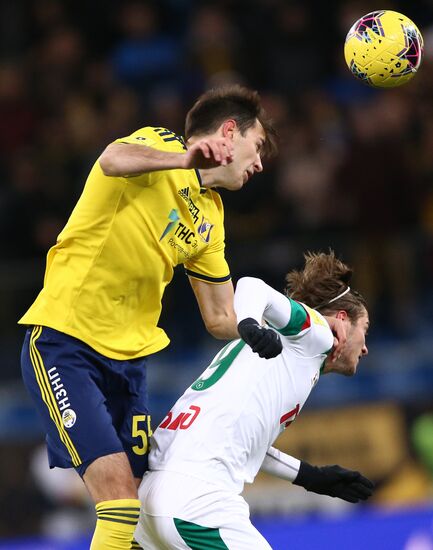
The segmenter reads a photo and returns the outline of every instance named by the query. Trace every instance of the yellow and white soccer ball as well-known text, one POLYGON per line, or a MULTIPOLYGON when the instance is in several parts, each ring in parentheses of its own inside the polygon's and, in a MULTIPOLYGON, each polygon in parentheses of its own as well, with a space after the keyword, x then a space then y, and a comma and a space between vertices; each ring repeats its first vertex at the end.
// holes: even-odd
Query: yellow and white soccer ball
POLYGON ((423 54, 423 38, 417 26, 406 16, 397 12, 388 10, 382 10, 368 13, 355 22, 347 34, 344 50, 345 60, 352 74, 367 84, 374 87, 388 88, 400 86, 412 79, 420 66, 423 54))

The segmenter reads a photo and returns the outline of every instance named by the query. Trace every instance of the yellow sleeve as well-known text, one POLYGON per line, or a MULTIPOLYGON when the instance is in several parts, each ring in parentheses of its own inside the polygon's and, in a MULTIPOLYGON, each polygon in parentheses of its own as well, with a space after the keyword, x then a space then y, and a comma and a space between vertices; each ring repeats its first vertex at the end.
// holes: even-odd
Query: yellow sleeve
POLYGON ((210 241, 211 244, 198 256, 191 259, 184 264, 188 276, 211 283, 218 284, 224 283, 231 279, 229 267, 225 258, 225 239, 222 201, 217 193, 213 193, 214 197, 219 213, 218 223, 212 224, 203 216, 198 228, 199 238, 210 241))
POLYGON ((220 250, 210 247, 202 254, 197 258, 192 261, 185 263, 186 274, 191 277, 207 282, 217 284, 221 284, 230 280, 231 278, 228 265, 224 255, 224 245, 220 249, 220 250))
POLYGON ((177 152, 182 152, 186 149, 182 137, 169 130, 164 128, 145 127, 140 129, 139 129, 128 136, 116 139, 114 143, 123 143, 141 145, 154 148, 162 151, 177 152))
MULTIPOLYGON (((165 152, 174 152, 179 153, 184 152, 186 148, 182 137, 177 135, 169 130, 164 128, 144 127, 134 132, 128 136, 116 139, 114 143, 132 144, 145 146, 165 152)), ((125 176, 125 180, 144 186, 150 186, 158 181, 159 177, 158 172, 144 172, 146 173, 125 176)))
POLYGON ((115 140, 115 143, 124 143, 140 145, 144 145, 150 147, 155 147, 157 142, 156 138, 157 136, 154 131, 153 127, 144 127, 134 132, 128 136, 119 138, 115 140))

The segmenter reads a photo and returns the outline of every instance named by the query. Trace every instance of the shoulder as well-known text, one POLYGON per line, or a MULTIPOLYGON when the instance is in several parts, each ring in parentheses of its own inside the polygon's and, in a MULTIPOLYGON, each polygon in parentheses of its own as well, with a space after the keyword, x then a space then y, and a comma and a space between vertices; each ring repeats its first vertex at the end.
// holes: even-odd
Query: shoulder
POLYGON ((333 345, 334 338, 331 330, 325 318, 317 311, 302 303, 302 306, 306 312, 309 329, 305 336, 305 342, 304 344, 308 355, 312 355, 321 354, 329 352, 333 345))
POLYGON ((213 189, 201 187, 198 195, 194 200, 205 219, 209 217, 211 218, 213 224, 218 223, 224 223, 224 209, 222 200, 218 192, 214 191, 213 189))
POLYGON ((332 348, 333 342, 333 337, 332 332, 326 320, 320 313, 303 303, 288 298, 291 308, 291 314, 289 323, 282 329, 277 330, 287 339, 288 346, 292 348, 296 348, 301 355, 310 357, 326 353, 332 348))
POLYGON ((183 137, 168 129, 160 127, 146 126, 135 131, 128 136, 122 137, 115 140, 115 143, 130 143, 172 151, 178 152, 182 152, 186 150, 186 146, 183 137))
POLYGON ((205 197, 207 195, 210 201, 211 199, 214 204, 215 204, 218 209, 218 210, 223 211, 223 202, 219 192, 212 189, 207 189, 205 193, 205 197))

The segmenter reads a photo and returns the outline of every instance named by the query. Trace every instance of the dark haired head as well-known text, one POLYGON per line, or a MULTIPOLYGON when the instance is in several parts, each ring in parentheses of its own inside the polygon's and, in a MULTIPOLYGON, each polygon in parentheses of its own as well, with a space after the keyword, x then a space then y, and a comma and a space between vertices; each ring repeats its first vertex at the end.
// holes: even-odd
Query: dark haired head
POLYGON ((185 126, 185 136, 187 140, 193 136, 203 136, 215 132, 226 120, 231 119, 235 120, 238 128, 242 135, 258 121, 264 129, 266 139, 263 149, 263 157, 275 156, 277 150, 276 139, 276 133, 271 123, 266 117, 258 92, 249 89, 238 85, 231 85, 209 90, 200 96, 187 114, 185 126))

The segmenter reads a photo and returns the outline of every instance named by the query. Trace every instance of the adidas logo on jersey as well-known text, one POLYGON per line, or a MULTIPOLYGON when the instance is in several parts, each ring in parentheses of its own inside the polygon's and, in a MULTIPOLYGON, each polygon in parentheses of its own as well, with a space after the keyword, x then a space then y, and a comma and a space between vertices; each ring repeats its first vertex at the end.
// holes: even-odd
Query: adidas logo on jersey
POLYGON ((188 187, 181 189, 178 192, 178 193, 184 200, 188 202, 189 200, 189 198, 190 188, 188 187))
POLYGON ((198 221, 198 215, 200 211, 199 209, 194 203, 190 196, 190 187, 186 187, 184 188, 179 190, 178 193, 187 203, 188 205, 188 209, 193 219, 195 225, 198 221))

